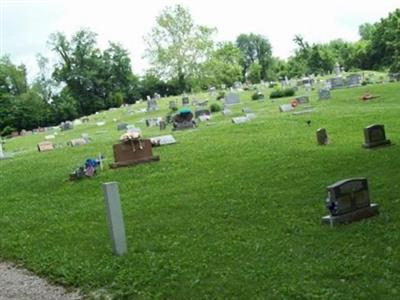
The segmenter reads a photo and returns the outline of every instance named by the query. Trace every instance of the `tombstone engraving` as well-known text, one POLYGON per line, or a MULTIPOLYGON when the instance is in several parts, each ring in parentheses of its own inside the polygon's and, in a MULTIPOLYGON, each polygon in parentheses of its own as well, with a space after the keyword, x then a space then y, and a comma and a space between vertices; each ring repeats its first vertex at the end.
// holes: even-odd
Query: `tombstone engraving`
POLYGON ((51 151, 54 150, 54 146, 53 143, 46 141, 47 142, 42 142, 37 145, 38 151, 41 152, 51 151))
POLYGON ((118 183, 116 182, 103 183, 103 193, 105 202, 106 212, 109 230, 110 236, 111 237, 113 253, 116 255, 121 256, 127 252, 127 247, 125 231, 123 217, 120 200, 118 183))
POLYGON ((387 139, 386 138, 385 132, 384 125, 376 124, 374 124, 364 128, 364 142, 363 147, 368 149, 383 146, 387 146, 391 145, 391 141, 387 139))
POLYGON ((114 144, 113 147, 114 158, 115 162, 110 165, 111 168, 117 168, 121 167, 134 166, 142 163, 146 163, 160 160, 160 156, 153 156, 152 149, 152 145, 149 139, 142 140, 133 140, 123 141, 118 144, 114 144))
POLYGON ((323 88, 325 89, 320 89, 319 92, 319 100, 327 100, 331 99, 331 94, 329 89, 323 88))
POLYGON ((319 145, 326 145, 330 142, 329 141, 326 129, 324 128, 319 128, 316 133, 317 139, 318 146, 319 145))
POLYGON ((326 200, 326 206, 330 213, 330 214, 322 218, 322 223, 327 223, 332 225, 351 222, 374 216, 378 214, 378 205, 370 202, 369 195, 368 182, 366 178, 352 178, 337 182, 334 184, 327 187, 328 197, 326 200))
POLYGON ((150 138, 151 144, 152 142, 153 147, 166 145, 175 144, 176 142, 175 138, 171 135, 163 135, 165 136, 161 136, 150 138))
POLYGON ((297 100, 298 104, 304 104, 309 103, 309 97, 307 96, 299 96, 295 98, 297 100))
POLYGON ((225 96, 224 105, 230 105, 239 104, 240 102, 240 98, 239 94, 230 92, 232 93, 229 93, 225 96))

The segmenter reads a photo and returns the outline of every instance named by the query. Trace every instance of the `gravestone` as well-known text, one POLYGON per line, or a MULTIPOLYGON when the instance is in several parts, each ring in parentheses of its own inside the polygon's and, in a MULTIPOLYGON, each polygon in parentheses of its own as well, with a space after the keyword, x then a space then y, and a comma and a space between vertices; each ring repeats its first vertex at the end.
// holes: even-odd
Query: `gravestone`
POLYGON ((299 96, 295 98, 297 100, 298 104, 304 104, 309 103, 309 97, 307 96, 299 96))
POLYGON ((121 123, 117 125, 117 130, 119 131, 123 131, 127 130, 127 125, 129 125, 125 123, 121 123))
POLYGON ((73 139, 67 143, 69 145, 73 147, 82 146, 80 145, 85 145, 89 142, 85 139, 83 138, 79 138, 77 139, 73 139))
POLYGON ((38 144, 37 145, 38 151, 41 152, 51 151, 54 150, 54 146, 53 143, 46 141, 47 142, 42 142, 38 144))
POLYGON ((390 73, 389 76, 389 81, 392 82, 400 81, 400 72, 398 73, 390 73))
POLYGON ((193 115, 191 111, 187 109, 183 109, 173 116, 172 121, 173 126, 173 130, 178 130, 193 129, 196 125, 196 124, 193 120, 193 115))
POLYGON ((329 89, 320 89, 319 92, 319 100, 327 100, 331 99, 331 94, 329 89))
POLYGON ((354 75, 350 75, 346 78, 347 82, 347 85, 350 87, 354 87, 361 86, 362 82, 362 76, 358 74, 352 74, 354 75))
POLYGON ((159 123, 160 130, 165 130, 166 128, 166 122, 164 120, 160 120, 159 123))
POLYGON ((175 144, 176 142, 175 138, 171 135, 163 135, 165 136, 161 136, 150 138, 151 144, 152 142, 153 147, 166 145, 175 144))
POLYGON ((334 89, 343 88, 345 85, 344 81, 342 77, 334 77, 336 78, 332 78, 329 80, 331 88, 334 89))
POLYGON ((245 116, 242 116, 238 117, 232 118, 232 123, 237 124, 239 124, 246 123, 250 121, 250 119, 245 116))
POLYGON ((88 142, 92 139, 88 136, 90 135, 86 133, 82 133, 81 136, 81 138, 85 140, 87 144, 88 143, 90 143, 88 142))
POLYGON ((235 93, 229 93, 225 96, 224 105, 230 105, 239 104, 240 102, 240 98, 239 94, 235 93))
POLYGON ((211 114, 210 110, 208 109, 197 109, 195 112, 195 118, 199 118, 200 116, 205 115, 210 116, 211 114))
POLYGON ((206 114, 198 116, 198 120, 201 122, 205 122, 210 120, 211 119, 211 115, 204 115, 206 114))
POLYGON ((74 126, 72 122, 68 121, 64 122, 62 122, 60 126, 61 131, 64 131, 73 129, 74 126))
POLYGON ((242 109, 242 112, 245 113, 252 113, 253 112, 250 108, 246 107, 242 109))
POLYGON ((363 147, 368 149, 383 146, 387 146, 391 145, 391 141, 387 139, 386 138, 385 132, 384 125, 376 124, 374 124, 364 128, 364 142, 363 147))
POLYGON ((82 117, 81 121, 82 119, 82 123, 88 123, 90 121, 89 117, 82 117))
POLYGON ((225 116, 227 116, 231 114, 233 112, 228 108, 224 107, 223 111, 222 109, 222 114, 225 116))
POLYGON ((200 100, 197 104, 197 106, 201 107, 202 108, 209 106, 208 105, 208 101, 204 101, 200 102, 200 100))
POLYGON ((155 98, 151 99, 148 98, 147 103, 147 112, 157 111, 158 110, 158 106, 157 102, 155 98))
POLYGON ((316 133, 318 145, 326 145, 330 142, 329 141, 326 129, 324 128, 319 128, 316 133))
POLYGON ((158 118, 150 118, 145 120, 146 126, 148 127, 152 127, 159 126, 160 122, 163 119, 160 117, 156 117, 158 118))
POLYGON ((48 140, 55 139, 55 135, 47 135, 46 137, 45 135, 45 140, 48 140))
POLYGON ((185 106, 185 105, 189 105, 189 97, 187 95, 183 95, 182 98, 182 105, 185 106))
POLYGON ((141 141, 137 140, 132 140, 124 141, 118 144, 114 144, 113 147, 114 158, 115 162, 110 165, 111 168, 115 168, 131 166, 137 165, 142 163, 146 163, 160 160, 160 156, 153 156, 152 149, 152 145, 150 139, 146 139, 141 141))
POLYGON ((177 108, 177 105, 175 101, 169 101, 169 109, 174 110, 178 109, 177 108))
POLYGON ((107 123, 103 121, 99 121, 95 123, 97 124, 96 125, 100 127, 105 125, 107 123))
POLYGON ((3 149, 3 143, 1 139, 0 137, 0 160, 11 158, 14 156, 11 154, 7 154, 3 149))
POLYGON ((254 95, 253 100, 264 100, 265 98, 264 94, 263 94, 259 91, 257 91, 254 95))
POLYGON ((290 104, 284 104, 279 106, 279 111, 282 112, 288 112, 293 110, 294 109, 292 105, 290 104))
POLYGON ((334 184, 327 187, 328 197, 326 200, 326 206, 330 213, 330 214, 322 218, 322 222, 333 225, 343 223, 348 223, 377 215, 379 213, 377 204, 370 203, 369 195, 368 182, 366 178, 352 178, 337 182, 334 184))

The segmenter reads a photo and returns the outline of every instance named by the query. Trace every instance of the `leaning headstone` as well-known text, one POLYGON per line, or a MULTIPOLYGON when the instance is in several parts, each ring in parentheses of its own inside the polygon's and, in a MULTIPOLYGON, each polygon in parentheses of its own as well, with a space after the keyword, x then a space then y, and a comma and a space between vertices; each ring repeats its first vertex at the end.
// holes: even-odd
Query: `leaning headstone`
POLYGON ((105 203, 110 236, 111 237, 113 253, 116 255, 121 256, 127 252, 127 247, 125 231, 119 193, 118 183, 116 182, 103 183, 103 191, 105 203))
POLYGON ((284 104, 279 106, 279 111, 282 112, 288 112, 293 110, 294 109, 292 105, 290 104, 284 104))
POLYGON ((307 96, 299 96, 295 98, 297 100, 298 104, 304 104, 309 103, 309 97, 307 96))
POLYGON ((326 129, 324 128, 319 128, 316 133, 318 145, 326 145, 330 142, 329 141, 326 129))
POLYGON ((41 152, 50 151, 54 150, 54 146, 53 143, 46 141, 47 142, 42 142, 37 145, 38 151, 41 152))
POLYGON ((165 136, 161 136, 150 138, 151 144, 152 142, 153 147, 156 146, 161 146, 166 145, 175 144, 176 142, 175 138, 171 135, 163 135, 165 136))
POLYGON ((237 124, 239 124, 246 123, 250 121, 250 119, 245 116, 242 116, 238 117, 232 118, 232 123, 237 124))
POLYGON ((327 100, 331 99, 331 94, 329 89, 327 89, 323 88, 325 89, 320 89, 319 92, 319 100, 327 100))
POLYGON ((235 93, 228 93, 226 96, 224 101, 224 105, 230 105, 239 104, 240 102, 240 98, 239 94, 235 93))
POLYGON ((383 146, 387 146, 391 145, 391 141, 387 139, 386 138, 385 132, 384 125, 376 124, 374 124, 364 128, 364 142, 363 147, 368 149, 383 146))
POLYGON ((378 205, 370 202, 368 184, 367 178, 353 178, 344 180, 327 187, 328 197, 326 200, 326 206, 329 210, 330 214, 322 218, 322 222, 333 225, 343 223, 348 223, 377 215, 379 213, 378 209, 378 205))

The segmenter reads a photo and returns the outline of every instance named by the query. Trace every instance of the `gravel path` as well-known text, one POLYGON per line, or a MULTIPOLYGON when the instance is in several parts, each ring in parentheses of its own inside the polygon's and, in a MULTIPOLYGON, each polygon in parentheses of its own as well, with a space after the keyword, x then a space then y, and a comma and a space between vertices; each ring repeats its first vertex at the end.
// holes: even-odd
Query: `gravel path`
POLYGON ((63 287, 51 285, 45 280, 23 269, 17 268, 11 264, 3 262, 0 262, 0 300, 10 300, 8 299, 17 300, 75 300, 82 299, 82 296, 77 292, 67 293, 63 287))

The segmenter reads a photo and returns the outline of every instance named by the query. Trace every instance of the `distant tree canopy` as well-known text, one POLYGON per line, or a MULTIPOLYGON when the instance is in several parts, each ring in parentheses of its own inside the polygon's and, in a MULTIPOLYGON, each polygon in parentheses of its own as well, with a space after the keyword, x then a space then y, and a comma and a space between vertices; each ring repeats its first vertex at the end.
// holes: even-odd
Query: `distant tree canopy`
POLYGON ((158 93, 162 95, 176 95, 188 90, 207 89, 211 86, 218 87, 222 84, 230 87, 236 81, 248 81, 255 83, 265 80, 277 80, 286 77, 299 77, 310 74, 326 74, 332 71, 337 62, 347 70, 387 70, 393 72, 400 72, 400 8, 373 24, 366 23, 359 26, 360 41, 350 42, 338 39, 325 43, 309 43, 300 35, 296 35, 293 40, 295 47, 294 55, 285 60, 273 56, 271 44, 267 38, 255 33, 241 34, 232 42, 214 43, 213 36, 216 29, 195 24, 189 11, 180 5, 172 7, 166 7, 156 19, 156 23, 145 39, 146 47, 145 57, 149 58, 150 68, 141 78, 133 74, 128 51, 119 44, 111 42, 104 51, 97 46, 97 34, 87 29, 78 30, 70 39, 62 32, 53 33, 49 38, 48 45, 56 55, 58 61, 55 66, 50 65, 49 59, 39 54, 37 58, 39 72, 34 80, 29 85, 25 65, 14 65, 8 56, 0 57, 0 135, 6 135, 15 130, 30 129, 41 126, 53 125, 101 110, 119 106, 123 103, 134 103, 137 99, 158 93))

